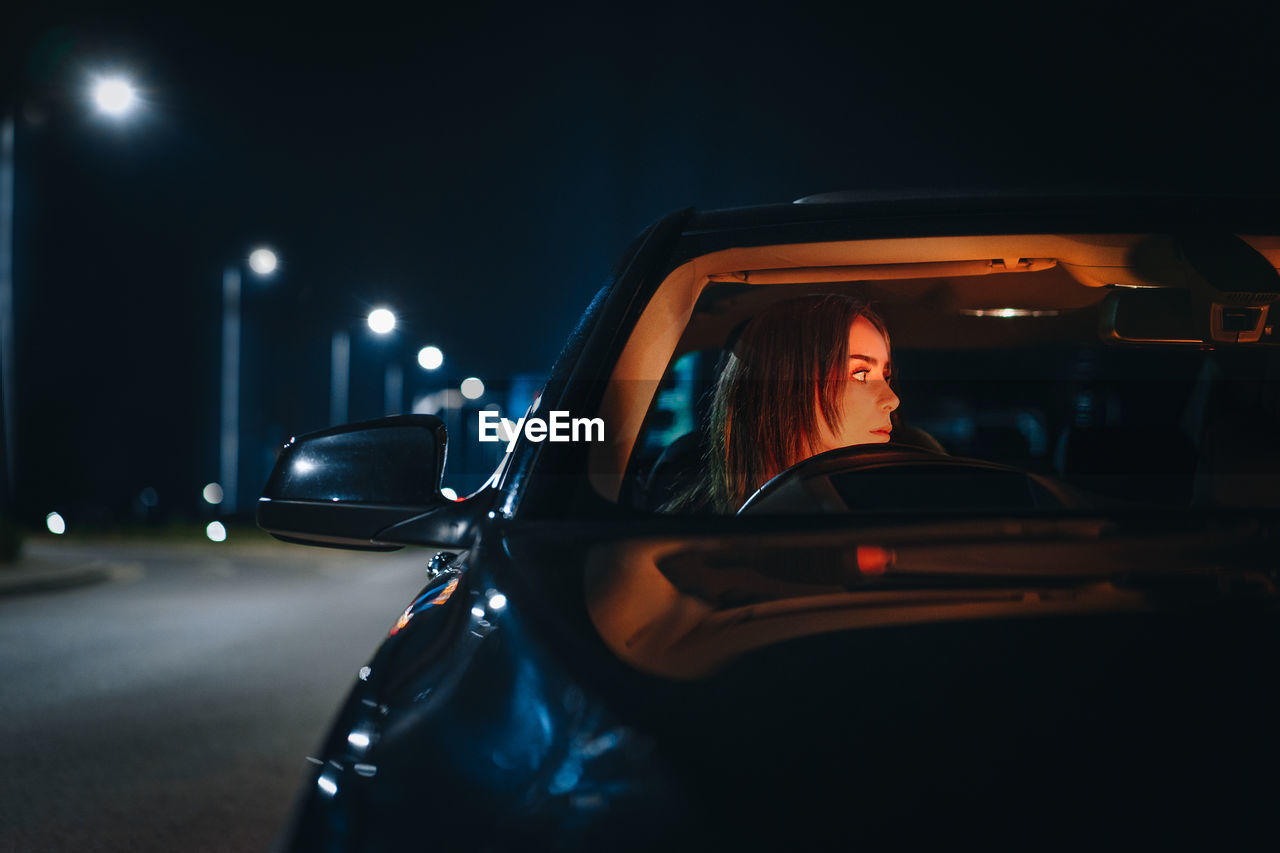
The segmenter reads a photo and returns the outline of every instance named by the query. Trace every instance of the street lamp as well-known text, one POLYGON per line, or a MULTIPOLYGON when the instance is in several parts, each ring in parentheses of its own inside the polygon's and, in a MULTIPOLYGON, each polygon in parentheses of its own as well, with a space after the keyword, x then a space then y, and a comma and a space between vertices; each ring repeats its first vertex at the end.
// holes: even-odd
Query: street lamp
POLYGON ((419 364, 424 370, 433 371, 439 368, 443 363, 443 353, 438 347, 432 346, 426 346, 419 350, 417 358, 419 364))
MULTIPOLYGON (((14 481, 14 465, 16 458, 16 421, 14 385, 16 374, 14 340, 13 289, 13 256, 15 192, 16 127, 15 111, 8 111, 0 121, 0 407, 3 411, 4 480, 0 482, 0 507, 12 500, 14 481)), ((100 76, 89 80, 89 98, 97 111, 114 119, 123 119, 136 111, 140 103, 136 87, 124 76, 100 76)))
POLYGON ((269 248, 261 247, 254 250, 249 254, 248 261, 250 268, 260 276, 268 276, 275 272, 278 265, 278 259, 275 253, 269 248))
POLYGON ((367 318, 367 324, 374 333, 380 335, 387 335, 395 329, 396 323, 396 317, 394 313, 385 307, 380 307, 371 311, 367 318))
POLYGON ((98 111, 113 118, 121 118, 132 112, 138 103, 137 91, 131 82, 124 76, 110 76, 96 78, 91 87, 91 98, 98 111))
MULTIPOLYGON (((350 372, 350 336, 346 328, 334 330, 331 341, 331 380, 330 425, 340 425, 348 420, 350 372)), ((385 369, 384 382, 384 414, 397 414, 403 395, 403 375, 399 363, 388 362, 385 369)), ((396 314, 384 305, 370 311, 366 318, 366 325, 376 336, 385 338, 395 330, 397 323, 396 314)))
MULTIPOLYGON (((238 504, 240 361, 241 329, 241 307, 240 303, 241 277, 240 263, 225 267, 223 274, 222 373, 220 458, 220 474, 223 499, 222 506, 226 513, 235 513, 238 504)), ((248 263, 251 270, 260 277, 267 277, 276 271, 278 261, 275 252, 259 246, 249 254, 248 263)))

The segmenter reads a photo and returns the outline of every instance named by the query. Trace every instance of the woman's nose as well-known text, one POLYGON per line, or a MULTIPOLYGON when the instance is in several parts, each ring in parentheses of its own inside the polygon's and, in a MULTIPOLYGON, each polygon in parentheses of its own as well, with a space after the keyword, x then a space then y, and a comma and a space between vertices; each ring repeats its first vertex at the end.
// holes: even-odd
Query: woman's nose
POLYGON ((900 402, 899 398, 887 382, 884 382, 880 402, 885 411, 892 412, 898 408, 900 402))

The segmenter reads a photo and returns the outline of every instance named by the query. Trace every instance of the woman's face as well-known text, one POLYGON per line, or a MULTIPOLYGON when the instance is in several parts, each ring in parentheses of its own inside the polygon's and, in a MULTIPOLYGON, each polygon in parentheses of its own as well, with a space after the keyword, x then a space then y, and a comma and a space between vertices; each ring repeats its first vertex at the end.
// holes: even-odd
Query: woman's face
POLYGON ((892 429, 890 415, 899 406, 899 399, 887 382, 890 374, 889 349, 885 338, 869 320, 860 316, 852 324, 849 331, 848 346, 849 355, 842 398, 842 417, 837 429, 831 430, 820 414, 818 442, 814 454, 852 445, 888 443, 892 429))

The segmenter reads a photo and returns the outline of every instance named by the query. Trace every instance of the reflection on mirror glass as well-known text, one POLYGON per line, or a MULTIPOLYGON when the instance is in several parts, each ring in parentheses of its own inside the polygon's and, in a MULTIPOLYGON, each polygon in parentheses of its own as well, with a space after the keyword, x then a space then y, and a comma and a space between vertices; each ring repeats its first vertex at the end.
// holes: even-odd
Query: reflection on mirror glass
POLYGON ((288 451, 291 455, 287 463, 278 467, 266 491, 268 497, 289 500, 380 503, 384 504, 425 505, 436 501, 434 476, 436 451, 435 441, 429 430, 416 426, 397 426, 366 429, 302 439, 288 451))

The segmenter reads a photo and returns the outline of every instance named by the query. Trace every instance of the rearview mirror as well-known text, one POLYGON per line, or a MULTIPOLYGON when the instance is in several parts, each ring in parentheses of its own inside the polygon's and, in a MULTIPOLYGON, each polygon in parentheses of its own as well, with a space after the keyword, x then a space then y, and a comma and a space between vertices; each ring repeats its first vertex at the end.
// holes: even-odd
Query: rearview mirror
POLYGON ((1190 344, 1202 346, 1221 344, 1247 344, 1257 346, 1274 346, 1280 343, 1269 317, 1273 294, 1265 293, 1226 294, 1230 301, 1206 301, 1185 290, 1171 288, 1118 290, 1107 295, 1101 311, 1102 334, 1105 339, 1125 342, 1190 344))
POLYGON ((1107 294, 1102 307, 1102 332, 1105 338, 1129 342, 1157 342, 1164 343, 1203 344, 1207 336, 1208 328, 1191 294, 1184 290, 1169 288, 1119 289, 1107 294))
POLYGON ((446 430, 440 418, 427 415, 404 415, 337 427, 292 438, 281 451, 257 507, 257 522, 264 530, 285 541, 370 550, 394 550, 401 545, 378 541, 378 534, 391 526, 452 503, 439 492, 446 451, 446 430))

